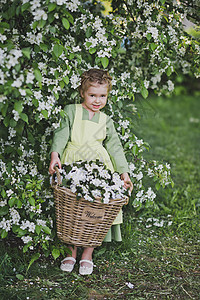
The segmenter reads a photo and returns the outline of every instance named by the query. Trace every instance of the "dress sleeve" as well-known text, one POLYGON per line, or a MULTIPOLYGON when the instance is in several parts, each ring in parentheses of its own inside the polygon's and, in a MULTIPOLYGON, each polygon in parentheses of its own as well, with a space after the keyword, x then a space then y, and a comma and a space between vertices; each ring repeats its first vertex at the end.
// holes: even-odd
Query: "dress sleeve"
POLYGON ((71 129, 73 124, 75 113, 75 105, 71 104, 73 105, 67 105, 64 107, 65 115, 60 121, 60 126, 54 131, 53 136, 52 144, 51 146, 50 153, 53 152, 58 152, 60 156, 61 157, 64 150, 71 136, 71 129))
POLYGON ((117 133, 114 126, 113 120, 109 117, 107 115, 107 122, 106 129, 107 133, 106 134, 106 138, 104 141, 104 145, 110 157, 115 171, 116 171, 121 174, 125 172, 129 172, 129 169, 127 161, 124 153, 123 148, 117 133))

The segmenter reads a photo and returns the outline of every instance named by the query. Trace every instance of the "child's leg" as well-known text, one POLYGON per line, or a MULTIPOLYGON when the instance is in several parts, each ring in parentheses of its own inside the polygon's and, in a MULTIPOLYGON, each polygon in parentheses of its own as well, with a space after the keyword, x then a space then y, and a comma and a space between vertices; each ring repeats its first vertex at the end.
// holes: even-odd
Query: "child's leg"
POLYGON ((94 250, 94 248, 92 247, 86 247, 86 249, 85 247, 82 255, 82 256, 81 260, 82 259, 92 260, 92 254, 94 250))
MULTIPOLYGON (((67 257, 74 257, 72 258, 76 259, 77 253, 77 247, 75 246, 69 246, 67 247, 71 250, 72 254, 67 254, 67 257)), ((74 264, 74 262, 69 260, 65 261, 62 263, 74 264)))
MULTIPOLYGON (((94 250, 94 248, 92 247, 87 247, 85 248, 84 249, 84 250, 82 254, 81 260, 87 260, 92 261, 92 254, 94 250)), ((90 264, 86 262, 82 262, 81 265, 81 266, 90 267, 91 267, 91 264, 90 264)))

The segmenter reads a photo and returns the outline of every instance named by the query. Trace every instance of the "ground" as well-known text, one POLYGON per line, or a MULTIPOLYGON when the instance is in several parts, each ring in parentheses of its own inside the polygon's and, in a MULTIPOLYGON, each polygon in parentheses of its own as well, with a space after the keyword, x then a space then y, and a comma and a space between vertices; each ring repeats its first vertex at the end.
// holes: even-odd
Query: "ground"
POLYGON ((200 282, 199 253, 200 236, 199 219, 200 194, 199 185, 200 180, 199 159, 200 140, 199 138, 200 120, 199 116, 200 106, 199 98, 194 96, 179 96, 171 98, 162 98, 156 97, 146 100, 138 99, 136 103, 143 118, 135 117, 135 133, 151 145, 151 150, 144 155, 150 159, 163 160, 169 162, 172 168, 172 176, 176 186, 166 190, 160 189, 156 200, 159 209, 136 212, 129 204, 124 210, 123 237, 123 243, 104 244, 95 250, 94 255, 95 268, 91 276, 81 277, 78 273, 78 263, 71 274, 67 274, 59 270, 60 260, 42 258, 34 263, 27 272, 27 268, 30 258, 26 255, 22 255, 16 240, 1 241, 0 253, 1 261, 0 266, 1 270, 0 275, 0 299, 16 299, 49 299, 53 300, 76 299, 186 299, 199 299, 200 282))

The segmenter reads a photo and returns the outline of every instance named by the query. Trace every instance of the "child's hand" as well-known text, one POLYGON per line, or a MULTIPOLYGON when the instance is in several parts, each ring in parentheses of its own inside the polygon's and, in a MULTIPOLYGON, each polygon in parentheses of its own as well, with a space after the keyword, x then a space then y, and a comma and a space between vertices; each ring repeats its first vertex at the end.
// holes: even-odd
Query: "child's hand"
POLYGON ((131 193, 133 189, 133 183, 132 183, 128 174, 129 173, 124 172, 126 173, 122 173, 121 176, 121 178, 124 182, 124 186, 127 190, 128 188, 130 192, 131 193))
POLYGON ((58 165, 58 166, 61 170, 61 162, 60 160, 57 152, 52 152, 51 155, 51 160, 49 168, 49 173, 52 175, 55 171, 54 167, 57 165, 58 165))

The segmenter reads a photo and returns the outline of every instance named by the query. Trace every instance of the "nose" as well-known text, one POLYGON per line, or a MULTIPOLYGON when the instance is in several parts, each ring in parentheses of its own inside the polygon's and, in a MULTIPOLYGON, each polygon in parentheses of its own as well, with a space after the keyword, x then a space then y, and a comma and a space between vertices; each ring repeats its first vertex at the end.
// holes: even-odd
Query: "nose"
POLYGON ((97 103, 100 103, 101 102, 99 97, 95 97, 97 98, 95 99, 97 103))

